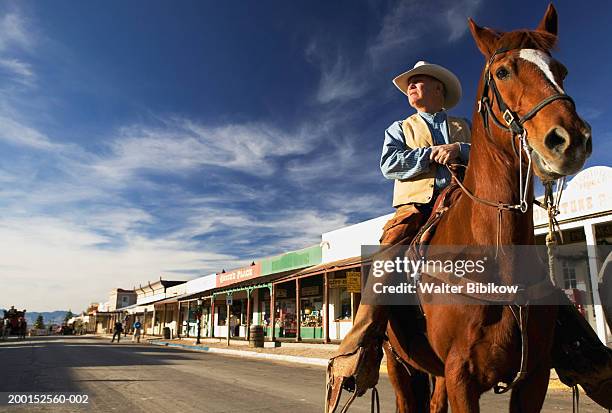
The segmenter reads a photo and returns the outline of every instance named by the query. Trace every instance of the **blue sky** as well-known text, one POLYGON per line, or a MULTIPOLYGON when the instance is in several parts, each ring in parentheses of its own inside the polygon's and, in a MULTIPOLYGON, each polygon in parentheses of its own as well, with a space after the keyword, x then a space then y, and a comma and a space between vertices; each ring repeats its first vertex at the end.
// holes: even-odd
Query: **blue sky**
MULTIPOLYGON (((90 301, 104 300, 112 287, 128 288, 159 277, 184 279, 250 263, 254 259, 318 243, 321 233, 391 212, 392 183, 381 177, 378 162, 384 129, 412 112, 390 80, 422 59, 454 69, 464 86, 464 99, 452 113, 471 118, 477 80, 484 61, 468 32, 466 18, 471 15, 479 24, 502 30, 536 26, 549 3, 541 1, 510 2, 473 0, 435 1, 216 2, 208 1, 3 2, 0 6, 0 269, 0 305, 26 307, 32 310, 84 309, 90 301)), ((594 154, 587 165, 611 165, 612 135, 608 126, 611 56, 605 42, 612 37, 609 4, 587 7, 579 2, 556 3, 560 19, 560 41, 556 55, 570 70, 564 87, 593 128, 594 154)))

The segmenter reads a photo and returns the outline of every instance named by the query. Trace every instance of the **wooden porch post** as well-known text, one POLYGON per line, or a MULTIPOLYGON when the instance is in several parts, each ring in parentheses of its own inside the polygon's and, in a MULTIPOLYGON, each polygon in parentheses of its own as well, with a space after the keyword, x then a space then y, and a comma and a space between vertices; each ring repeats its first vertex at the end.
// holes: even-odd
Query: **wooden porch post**
POLYGON ((251 295, 252 289, 248 288, 247 289, 247 310, 246 331, 246 340, 249 341, 250 339, 250 333, 251 313, 251 295))
POLYGON ((144 309, 143 320, 141 324, 142 324, 143 330, 143 337, 145 337, 147 333, 146 334, 147 330, 146 320, 147 318, 147 311, 146 306, 144 309))
POLYGON ((163 309, 163 322, 162 320, 163 325, 160 324, 160 335, 164 334, 163 333, 163 328, 167 327, 166 326, 166 316, 167 318, 166 311, 166 304, 164 304, 163 309))
POLYGON ((181 336, 182 324, 182 304, 179 300, 178 304, 178 308, 177 327, 177 336, 180 340, 181 336))
POLYGON ((215 317, 215 298, 214 294, 211 298, 211 318, 210 337, 213 338, 214 338, 215 317))
POLYGON ((326 270, 324 273, 324 321, 323 319, 324 327, 324 343, 330 343, 329 334, 329 324, 330 320, 329 313, 329 295, 328 274, 326 270))
POLYGON ((295 282, 296 288, 296 340, 294 341, 298 342, 301 341, 301 319, 300 286, 300 279, 296 278, 295 282))
POLYGON ((228 295, 230 294, 226 294, 226 322, 227 332, 226 336, 227 342, 227 346, 230 346, 230 317, 231 307, 229 304, 228 299, 228 295))
POLYGON ((190 300, 188 301, 187 302, 187 314, 186 333, 186 337, 190 337, 190 323, 191 303, 192 301, 190 300))
POLYGON ((270 288, 269 286, 270 292, 270 325, 271 329, 270 338, 271 341, 275 341, 275 284, 272 284, 270 288))

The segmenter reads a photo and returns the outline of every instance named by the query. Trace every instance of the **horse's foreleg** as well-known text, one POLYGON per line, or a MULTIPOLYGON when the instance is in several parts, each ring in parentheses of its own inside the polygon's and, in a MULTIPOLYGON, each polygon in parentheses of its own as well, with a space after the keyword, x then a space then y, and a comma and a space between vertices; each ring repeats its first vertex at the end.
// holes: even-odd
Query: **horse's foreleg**
POLYGON ((387 361, 387 368, 389 379, 393 387, 396 398, 396 408, 398 413, 410 413, 423 412, 427 410, 429 387, 428 375, 419 371, 396 359, 396 356, 389 350, 386 344, 384 347, 387 361))
POLYGON ((470 373, 467 364, 462 356, 453 356, 451 352, 445 361, 445 379, 446 389, 451 410, 454 413, 479 413, 479 393, 475 382, 470 377, 470 373))
POLYGON ((435 377, 435 382, 434 391, 430 403, 430 413, 447 413, 448 409, 448 400, 445 381, 444 377, 435 377))
POLYGON ((544 365, 530 373, 522 382, 518 383, 512 390, 510 402, 510 413, 533 413, 541 411, 546 396, 550 373, 550 368, 544 365))

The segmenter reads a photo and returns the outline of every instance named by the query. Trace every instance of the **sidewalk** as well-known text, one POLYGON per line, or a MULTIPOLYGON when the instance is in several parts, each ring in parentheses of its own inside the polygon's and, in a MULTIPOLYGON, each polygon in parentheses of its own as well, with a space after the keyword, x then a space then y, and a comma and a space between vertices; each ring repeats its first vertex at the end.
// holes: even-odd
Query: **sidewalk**
POLYGON ((265 348, 255 348, 249 347, 247 341, 239 340, 231 340, 228 348, 225 339, 215 339, 207 338, 201 339, 201 345, 195 345, 195 339, 189 338, 166 340, 159 338, 147 339, 149 344, 162 346, 183 348, 194 351, 201 351, 231 355, 243 357, 256 358, 305 364, 323 366, 327 366, 329 358, 335 353, 338 345, 332 344, 292 343, 285 342, 277 343, 281 346, 273 346, 275 343, 265 342, 265 348))

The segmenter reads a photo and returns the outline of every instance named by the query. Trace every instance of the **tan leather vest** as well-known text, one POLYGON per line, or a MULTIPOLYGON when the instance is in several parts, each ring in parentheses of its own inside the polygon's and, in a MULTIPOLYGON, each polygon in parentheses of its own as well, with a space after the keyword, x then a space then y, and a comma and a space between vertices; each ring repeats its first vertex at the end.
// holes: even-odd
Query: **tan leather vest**
MULTIPOLYGON (((429 203, 433 197, 434 183, 437 169, 439 165, 432 163, 430 166, 429 171, 407 180, 395 180, 393 200, 393 206, 397 207, 401 205, 413 203, 429 203)), ((403 121, 402 128, 406 146, 410 149, 433 146, 433 139, 429 128, 425 120, 417 113, 415 113, 403 121)), ((462 142, 469 143, 471 136, 469 126, 464 119, 447 116, 447 123, 449 130, 449 143, 462 142)))

